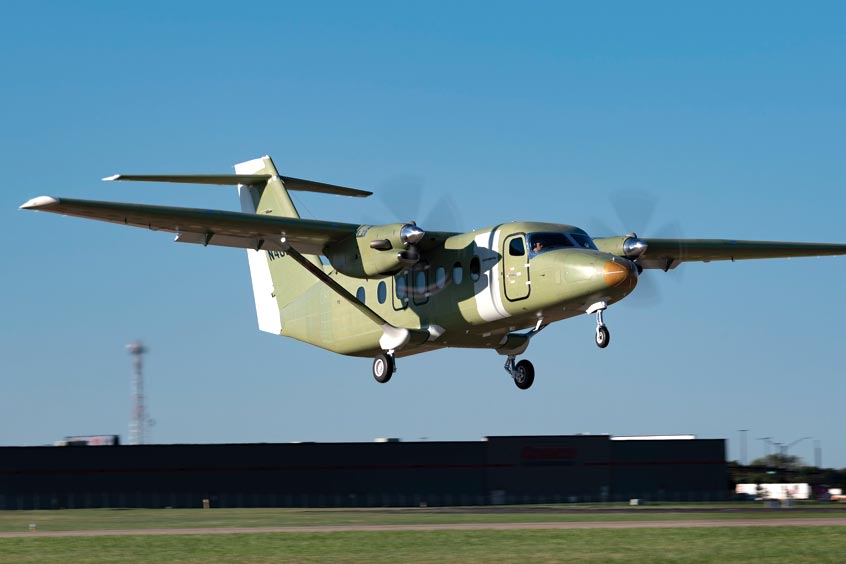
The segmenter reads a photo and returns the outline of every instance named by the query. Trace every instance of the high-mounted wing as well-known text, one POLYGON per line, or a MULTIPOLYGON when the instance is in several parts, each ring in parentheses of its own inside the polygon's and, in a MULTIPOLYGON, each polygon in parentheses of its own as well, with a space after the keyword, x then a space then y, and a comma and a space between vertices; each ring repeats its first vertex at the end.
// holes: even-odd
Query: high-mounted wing
POLYGON ((841 255, 846 254, 846 245, 837 244, 783 242, 728 240, 704 239, 662 239, 640 238, 646 245, 646 249, 636 262, 644 268, 669 270, 676 267, 683 262, 705 262, 729 260, 733 261, 740 260, 841 255))
POLYGON ((177 233, 176 241, 220 246, 281 251, 285 250, 280 241, 283 237, 303 254, 321 254, 326 246, 355 234, 358 225, 343 223, 225 211, 86 200, 41 196, 27 201, 21 208, 91 219, 154 230, 177 233))

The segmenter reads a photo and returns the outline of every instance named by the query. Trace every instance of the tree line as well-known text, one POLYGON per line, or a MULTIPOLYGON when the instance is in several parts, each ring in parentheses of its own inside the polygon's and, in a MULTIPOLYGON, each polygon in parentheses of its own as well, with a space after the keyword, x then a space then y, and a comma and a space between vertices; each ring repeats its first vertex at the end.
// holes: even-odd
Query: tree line
POLYGON ((820 468, 813 466, 806 466, 799 456, 775 453, 754 460, 748 465, 742 465, 735 461, 730 462, 729 466, 733 483, 807 483, 813 486, 822 486, 846 488, 846 469, 820 468))

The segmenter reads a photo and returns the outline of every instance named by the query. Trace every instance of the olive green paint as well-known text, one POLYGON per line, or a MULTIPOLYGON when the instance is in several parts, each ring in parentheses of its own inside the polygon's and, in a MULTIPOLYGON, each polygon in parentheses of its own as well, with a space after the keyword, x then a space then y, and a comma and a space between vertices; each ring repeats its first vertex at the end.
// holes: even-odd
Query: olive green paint
POLYGON ((517 221, 466 233, 429 232, 417 245, 422 259, 409 267, 396 254, 408 248, 399 237, 403 224, 372 226, 301 219, 284 184, 290 182, 289 188, 364 197, 368 192, 280 176, 269 156, 236 166, 236 175, 117 175, 107 180, 139 180, 220 184, 238 182, 244 213, 41 197, 30 200, 20 207, 176 233, 178 242, 246 248, 252 253, 251 270, 258 255, 269 274, 269 294, 256 297, 276 306, 282 334, 345 355, 373 356, 381 351, 380 339, 394 328, 412 330, 407 343, 395 352, 398 357, 445 347, 488 348, 510 355, 522 353, 528 339, 522 331, 583 314, 593 304, 613 305, 635 289, 638 269, 670 269, 689 261, 736 260, 846 254, 846 245, 693 239, 643 239, 648 249, 635 260, 625 258, 625 236, 594 239, 597 248, 560 248, 533 255, 524 236, 534 232, 585 234, 571 225, 517 221), (363 294, 363 307, 354 301, 363 294), (319 255, 327 256, 329 264, 323 264, 319 255))

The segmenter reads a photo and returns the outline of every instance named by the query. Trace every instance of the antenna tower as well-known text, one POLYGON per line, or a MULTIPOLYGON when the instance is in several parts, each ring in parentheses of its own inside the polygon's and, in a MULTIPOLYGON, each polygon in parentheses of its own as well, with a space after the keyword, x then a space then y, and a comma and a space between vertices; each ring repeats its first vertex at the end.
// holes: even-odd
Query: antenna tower
POLYGON ((133 357, 133 362, 134 372, 132 382, 132 404, 129 428, 129 439, 128 444, 133 445, 137 445, 146 444, 148 427, 150 422, 146 412, 144 393, 142 365, 142 356, 149 351, 139 340, 126 346, 127 349, 133 357))

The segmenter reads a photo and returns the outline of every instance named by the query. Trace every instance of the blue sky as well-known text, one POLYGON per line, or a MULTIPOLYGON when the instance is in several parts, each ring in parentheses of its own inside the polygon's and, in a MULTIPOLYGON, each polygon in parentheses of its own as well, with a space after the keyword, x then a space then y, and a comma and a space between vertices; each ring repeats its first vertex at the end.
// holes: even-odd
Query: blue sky
MULTIPOLYGON (((749 458, 763 455, 762 436, 786 443, 807 435, 822 443, 824 465, 846 467, 842 404, 846 392, 842 353, 846 260, 837 258, 684 265, 677 273, 651 273, 663 296, 657 305, 618 304, 605 314, 614 338, 606 351, 594 346, 592 317, 557 323, 534 340, 527 354, 538 370, 534 388, 520 393, 502 369, 503 358, 491 351, 450 350, 403 359, 391 383, 379 386, 370 375, 370 361, 340 356, 257 331, 246 258, 242 251, 171 244, 169 235, 17 210, 17 206, 36 194, 238 210, 234 188, 105 183, 98 179, 114 173, 229 172, 234 163, 270 153, 283 174, 384 191, 399 176, 419 177, 426 192, 408 213, 427 218, 439 196, 452 196, 462 225, 428 225, 467 230, 510 220, 555 221, 655 236, 671 231, 694 237, 846 242, 842 217, 846 199, 843 151, 846 138, 846 10, 841 3, 674 3, 455 2, 167 3, 30 3, 4 4, 0 26, 1 114, 0 163, 7 176, 0 198, 0 222, 4 243, 0 337, 0 445, 44 445, 69 434, 128 433, 131 363, 123 345, 139 337, 148 344, 147 393, 155 442, 356 441, 384 437, 473 440, 486 435, 595 433, 632 434, 694 433, 704 438, 730 438, 729 456, 738 458, 737 429, 749 429, 749 458), (651 220, 616 216, 613 203, 621 191, 648 192, 658 202, 651 220)), ((303 216, 349 221, 398 220, 377 197, 359 201, 304 193, 296 198, 303 216)), ((813 463, 812 439, 790 451, 813 463)))

